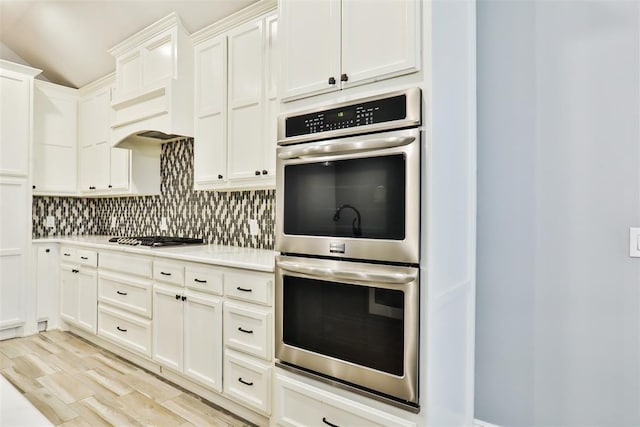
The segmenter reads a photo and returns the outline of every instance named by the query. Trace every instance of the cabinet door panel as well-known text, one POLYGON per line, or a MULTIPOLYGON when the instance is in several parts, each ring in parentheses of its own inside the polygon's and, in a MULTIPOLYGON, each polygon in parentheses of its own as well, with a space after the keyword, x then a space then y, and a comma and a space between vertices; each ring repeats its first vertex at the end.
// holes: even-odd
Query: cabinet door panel
POLYGON ((69 265, 63 264, 60 268, 60 318, 69 322, 76 322, 77 318, 78 302, 78 280, 73 268, 69 265))
POLYGON ((153 40, 146 44, 143 49, 144 58, 143 75, 143 85, 145 87, 165 78, 169 78, 174 76, 174 63, 175 57, 174 53, 175 37, 176 35, 174 29, 164 34, 158 36, 153 40))
POLYGON ((267 171, 268 177, 275 179, 276 148, 277 146, 277 117, 279 113, 279 103, 277 86, 279 78, 279 68, 280 56, 278 40, 278 22, 277 15, 266 18, 266 43, 267 43, 265 67, 265 103, 264 107, 265 113, 265 132, 263 138, 263 150, 262 169, 267 171))
POLYGON ((281 2, 280 15, 280 31, 282 35, 281 57, 282 61, 280 83, 282 100, 286 101, 301 98, 307 96, 338 90, 340 86, 340 45, 341 41, 340 8, 340 0, 331 0, 314 2, 291 0, 281 2), (331 76, 338 83, 331 85, 328 81, 331 76))
POLYGON ((130 150, 112 147, 110 151, 110 182, 112 190, 126 190, 129 188, 130 156, 130 150))
POLYGON ((260 104, 254 104, 238 108, 232 108, 230 112, 229 129, 229 180, 257 178, 256 171, 260 172, 262 153, 260 149, 256 149, 256 145, 259 144, 263 136, 261 130, 261 126, 263 114, 260 104))
POLYGON ((231 108, 240 107, 255 103, 259 103, 262 97, 263 49, 262 35, 263 31, 262 20, 243 25, 229 34, 229 104, 231 108))
POLYGON ((33 180, 34 190, 39 191, 48 191, 75 192, 76 188, 76 147, 65 147, 45 145, 34 148, 33 159, 33 180))
POLYGON ((0 75, 0 118, 1 122, 0 129, 0 174, 5 174, 26 176, 28 172, 28 147, 30 139, 31 118, 29 106, 30 100, 30 79, 0 75))
POLYGON ((182 290, 177 288, 154 285, 153 308, 153 359, 162 364, 181 373, 183 366, 183 313, 182 290))
POLYGON ((184 345, 184 373, 193 379, 220 392, 222 391, 222 300, 214 297, 204 297, 192 292, 187 292, 184 319, 185 334, 184 345))
POLYGON ((79 326, 93 333, 97 333, 97 270, 80 269, 79 273, 76 273, 77 279, 77 321, 79 326))
POLYGON ((342 34, 342 72, 348 75, 348 81, 343 83, 343 88, 364 83, 378 79, 391 77, 416 71, 420 68, 420 3, 412 0, 372 0, 364 2, 357 0, 342 0, 342 21, 344 30, 342 34))
POLYGON ((118 96, 122 98, 131 92, 140 89, 142 86, 142 62, 139 50, 132 54, 123 58, 118 58, 116 67, 117 91, 118 96))

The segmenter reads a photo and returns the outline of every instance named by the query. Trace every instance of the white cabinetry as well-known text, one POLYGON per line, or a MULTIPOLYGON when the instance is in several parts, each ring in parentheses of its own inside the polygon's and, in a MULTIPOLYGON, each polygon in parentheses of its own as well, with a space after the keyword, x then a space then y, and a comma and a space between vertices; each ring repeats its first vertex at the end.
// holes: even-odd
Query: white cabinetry
POLYGON ((275 390, 277 403, 274 409, 274 422, 280 426, 308 426, 312 425, 360 426, 397 427, 416 427, 415 423, 384 412, 380 410, 345 398, 290 378, 277 374, 275 378, 275 390))
POLYGON ((34 113, 32 183, 34 194, 72 195, 76 193, 77 157, 77 120, 78 90, 42 81, 35 80, 34 85, 34 113))
POLYGON ((218 392, 222 391, 222 298, 199 291, 214 292, 221 292, 214 282, 219 275, 215 270, 209 267, 158 260, 154 262, 154 317, 153 340, 154 344, 153 359, 157 362, 189 378, 218 392), (186 285, 190 288, 185 289, 185 277, 189 278, 186 285))
POLYGON ((409 0, 388 1, 384 0, 361 1, 357 0, 331 0, 319 2, 302 2, 294 0, 282 0, 280 13, 282 36, 282 60, 281 97, 284 102, 407 74, 419 70, 421 61, 421 10, 419 1, 409 0))
POLYGON ((226 189, 271 187, 275 186, 275 172, 276 122, 278 107, 276 84, 278 80, 277 17, 276 13, 269 13, 244 23, 211 39, 198 34, 195 49, 195 86, 196 90, 195 121, 194 183, 196 189, 222 188, 226 189))
POLYGON ((60 280, 60 318, 70 324, 84 329, 94 334, 97 334, 97 289, 98 285, 97 262, 97 255, 95 251, 65 246, 61 246, 60 251, 60 280))
POLYGON ((112 252, 100 252, 100 259, 98 289, 98 335, 107 339, 125 348, 151 358, 152 338, 151 332, 152 322, 152 261, 150 257, 112 252))
POLYGON ((225 274, 224 286, 225 294, 228 298, 224 305, 224 340, 225 344, 224 363, 224 394, 247 406, 266 414, 271 413, 271 378, 273 354, 273 326, 272 311, 273 289, 273 274, 234 270, 225 274))
POLYGON ((79 158, 79 174, 78 187, 81 194, 91 196, 150 194, 159 194, 160 188, 160 180, 159 159, 148 157, 146 153, 113 147, 111 137, 111 123, 113 119, 113 110, 111 105, 114 88, 114 75, 109 75, 90 84, 80 89, 80 98, 78 110, 79 158))
POLYGON ((41 71, 35 69, 0 60, 0 254, 0 339, 36 332, 26 331, 27 314, 25 298, 28 280, 28 262, 31 234, 31 201, 29 184, 29 151, 32 140, 33 94, 33 77, 41 71))
POLYGON ((58 302, 59 268, 58 245, 50 243, 32 244, 32 262, 36 264, 33 272, 36 292, 36 320, 38 323, 45 322, 48 328, 57 328, 58 324, 59 307, 56 302, 58 302))

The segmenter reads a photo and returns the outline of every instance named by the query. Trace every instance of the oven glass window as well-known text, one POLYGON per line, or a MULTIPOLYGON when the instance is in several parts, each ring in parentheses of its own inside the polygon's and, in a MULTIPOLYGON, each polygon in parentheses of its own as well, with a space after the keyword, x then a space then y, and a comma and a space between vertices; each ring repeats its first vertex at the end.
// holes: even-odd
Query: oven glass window
POLYGON ((328 356, 399 376, 404 374, 404 295, 402 291, 359 286, 291 276, 283 276, 283 340, 285 344, 328 356))
POLYGON ((404 154, 334 161, 289 165, 284 168, 284 233, 288 235, 303 235, 401 240, 405 239, 405 173, 406 163, 404 154))

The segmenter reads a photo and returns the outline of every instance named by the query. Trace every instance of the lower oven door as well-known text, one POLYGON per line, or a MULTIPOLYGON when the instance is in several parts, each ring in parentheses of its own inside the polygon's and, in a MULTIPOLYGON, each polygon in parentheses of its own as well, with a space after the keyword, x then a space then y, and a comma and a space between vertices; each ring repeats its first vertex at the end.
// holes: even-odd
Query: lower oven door
POLYGON ((419 275, 419 268, 349 262, 345 261, 279 256, 276 261, 276 358, 281 364, 288 365, 382 395, 404 403, 417 406, 418 397, 419 275))

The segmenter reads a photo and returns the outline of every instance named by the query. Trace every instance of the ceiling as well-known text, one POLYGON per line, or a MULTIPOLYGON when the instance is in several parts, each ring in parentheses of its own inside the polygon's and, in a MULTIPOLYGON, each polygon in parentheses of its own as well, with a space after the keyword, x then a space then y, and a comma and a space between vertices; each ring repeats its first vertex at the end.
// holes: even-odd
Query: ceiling
POLYGON ((192 33, 257 1, 253 0, 191 0, 173 1, 150 0, 0 0, 0 58, 24 63, 43 70, 43 76, 49 81, 71 87, 79 88, 115 70, 115 59, 106 51, 128 37, 174 11, 179 15, 187 31, 192 33))

